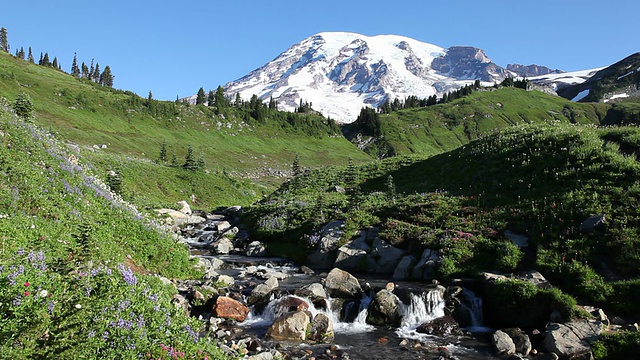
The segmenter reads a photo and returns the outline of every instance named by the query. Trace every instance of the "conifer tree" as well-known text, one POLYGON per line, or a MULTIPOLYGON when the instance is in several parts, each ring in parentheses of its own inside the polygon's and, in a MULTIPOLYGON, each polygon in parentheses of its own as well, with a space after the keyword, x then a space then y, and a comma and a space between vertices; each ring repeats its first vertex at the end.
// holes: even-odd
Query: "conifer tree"
POLYGON ((224 90, 221 85, 216 89, 215 98, 215 105, 218 110, 219 110, 226 107, 227 106, 225 97, 224 90))
POLYGON ((197 169, 197 165, 196 161, 193 156, 193 149, 191 145, 189 145, 185 156, 185 161, 182 167, 187 170, 195 170, 197 169))
POLYGON ((239 93, 236 93, 235 100, 234 104, 236 108, 240 108, 242 105, 242 99, 239 93))
POLYGON ((25 60, 25 52, 23 47, 21 47, 19 53, 19 58, 23 60, 25 60))
POLYGON ((45 52, 44 57, 42 59, 42 64, 40 65, 47 66, 51 66, 51 62, 49 58, 49 56, 47 52, 45 52))
POLYGON ((5 27, 1 27, 3 28, 0 28, 0 50, 1 50, 8 53, 9 51, 9 46, 7 33, 7 29, 5 27))
POLYGON ((159 155, 159 162, 163 164, 166 163, 167 159, 167 153, 166 144, 166 140, 162 143, 159 155))
POLYGON ((101 75, 99 63, 96 63, 96 65, 92 76, 92 80, 97 83, 98 83, 100 79, 100 75, 101 75))
POLYGON ((292 164, 292 170, 294 179, 295 178, 299 177, 302 173, 299 161, 299 156, 297 153, 292 164))
POLYGON ((34 57, 33 56, 32 49, 30 46, 28 49, 28 55, 27 60, 32 63, 35 63, 34 57))
POLYGON ((213 106, 215 102, 215 94, 212 89, 208 92, 207 101, 207 105, 209 106, 213 106))
POLYGON ((53 61, 52 66, 53 67, 57 69, 59 66, 57 58, 58 57, 54 57, 53 61))
POLYGON ((387 192, 388 197, 394 202, 395 202, 396 192, 396 187, 392 175, 388 175, 386 182, 387 192))
POLYGON ((100 76, 100 80, 99 81, 100 85, 110 87, 114 86, 113 85, 113 80, 114 78, 111 72, 110 66, 108 64, 100 76))
POLYGON ((33 112, 34 106, 32 101, 29 95, 24 92, 20 92, 17 97, 14 103, 13 108, 17 116, 18 116, 26 120, 27 119, 31 118, 33 112))
POLYGON ((206 100, 206 97, 204 89, 201 87, 200 87, 197 93, 196 98, 196 105, 204 105, 206 100))
POLYGON ((94 63, 94 59, 92 59, 91 62, 89 69, 88 76, 87 78, 90 80, 92 80, 95 69, 94 63))
POLYGON ((71 75, 75 77, 79 77, 80 75, 80 68, 78 67, 77 60, 77 53, 74 53, 73 63, 72 64, 71 71, 71 75))
POLYGON ((201 169, 205 167, 205 162, 204 153, 201 151, 198 158, 196 163, 197 169, 201 169))
POLYGON ((175 153, 172 154, 171 162, 171 166, 175 167, 178 166, 177 159, 177 157, 175 153))
POLYGON ((41 51, 39 60, 38 62, 38 65, 43 65, 43 54, 41 51))

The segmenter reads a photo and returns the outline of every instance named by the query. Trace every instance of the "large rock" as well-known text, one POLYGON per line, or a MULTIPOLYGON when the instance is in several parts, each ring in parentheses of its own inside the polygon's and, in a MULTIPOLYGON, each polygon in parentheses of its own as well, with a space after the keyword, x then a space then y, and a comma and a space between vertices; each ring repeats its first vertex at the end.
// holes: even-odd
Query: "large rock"
POLYGON ((425 249, 422 254, 421 258, 415 266, 412 271, 412 277, 415 279, 421 279, 425 280, 431 278, 438 262, 440 261, 440 255, 438 251, 430 249, 425 249))
POLYGON ((412 269, 417 260, 414 256, 408 255, 402 258, 395 269, 391 279, 398 280, 405 280, 410 278, 412 269))
POLYGON ((250 296, 248 297, 247 302, 250 305, 252 305, 260 302, 264 302, 268 300, 271 292, 278 288, 279 284, 277 279, 274 277, 268 279, 262 284, 257 285, 251 292, 250 296))
POLYGON ((526 356, 530 353, 532 349, 532 345, 529 336, 525 332, 518 328, 508 328, 506 329, 502 329, 503 332, 509 335, 513 342, 515 346, 516 352, 525 356, 526 356))
POLYGON ((595 230, 604 228, 606 224, 606 219, 604 215, 596 215, 588 218, 581 223, 579 230, 584 233, 590 233, 595 230))
POLYGON ((301 288, 295 290, 295 294, 299 296, 307 298, 314 302, 321 300, 326 300, 327 296, 326 292, 322 284, 318 283, 313 283, 304 286, 301 288))
POLYGON ((374 262, 375 266, 374 268, 370 270, 376 273, 393 273, 404 254, 403 250, 394 247, 378 237, 375 237, 369 255, 370 259, 374 262))
POLYGON ((216 223, 214 227, 216 231, 220 234, 222 234, 231 229, 233 227, 232 226, 228 221, 224 220, 217 223, 216 223))
POLYGON ((367 318, 366 320, 368 324, 383 326, 389 326, 398 327, 401 325, 402 315, 400 307, 401 301, 397 296, 387 289, 384 289, 379 291, 371 302, 368 308, 367 318))
POLYGON ((269 340, 282 341, 302 341, 306 340, 307 330, 310 324, 310 313, 305 311, 297 311, 299 312, 294 312, 283 315, 276 320, 268 329, 266 333, 265 338, 269 340))
POLYGON ((518 276, 523 280, 528 281, 532 283, 538 287, 539 288, 545 289, 549 289, 553 287, 549 281, 539 272, 535 270, 533 270, 518 276))
POLYGON ((334 338, 334 326, 332 321, 329 317, 322 313, 318 313, 311 322, 310 327, 308 333, 307 339, 319 343, 329 343, 333 342, 334 338))
POLYGON ((234 245, 232 241, 228 238, 224 237, 212 244, 212 246, 214 250, 217 254, 228 254, 234 249, 234 245))
POLYGON ((506 237, 514 244, 520 248, 523 248, 528 247, 529 243, 528 244, 529 237, 515 233, 509 230, 505 231, 505 237, 506 237))
POLYGON ((330 296, 335 297, 353 298, 357 297, 362 293, 362 289, 357 279, 349 273, 338 268, 335 268, 330 271, 325 280, 324 284, 330 296))
POLYGON ((309 308, 309 304, 301 298, 292 296, 286 296, 279 299, 276 304, 274 309, 276 313, 280 313, 283 314, 288 312, 297 311, 307 311, 309 308))
POLYGON ((371 246, 367 245, 366 234, 362 233, 361 236, 338 248, 335 266, 348 270, 365 272, 370 269, 373 268, 374 264, 373 260, 367 256, 371 246))
POLYGON ((250 310, 248 307, 236 300, 229 297, 223 296, 218 296, 215 301, 212 307, 212 316, 220 318, 230 319, 235 320, 239 322, 243 322, 246 318, 250 310))
POLYGON ((155 211, 161 216, 165 217, 165 222, 169 225, 181 226, 187 223, 190 216, 186 214, 179 211, 174 210, 170 209, 159 209, 155 211))
POLYGON ((590 344, 598 338, 602 331, 602 322, 593 320, 579 320, 564 324, 554 323, 549 323, 543 336, 543 346, 545 351, 555 353, 561 359, 584 357, 590 356, 591 350, 590 344))
POLYGON ((494 348, 498 354, 503 355, 513 355, 516 351, 516 347, 513 341, 509 335, 501 330, 498 330, 492 334, 492 343, 494 348))
POLYGON ((259 241, 254 241, 248 244, 246 249, 245 254, 250 257, 260 257, 265 255, 266 253, 266 246, 262 243, 259 241))
POLYGON ((460 332, 459 325, 455 319, 449 316, 443 316, 430 321, 420 325, 416 330, 419 333, 423 333, 438 336, 445 336, 457 334, 460 332))
POLYGON ((307 265, 312 268, 317 269, 325 269, 332 268, 336 259, 336 250, 339 246, 340 240, 343 234, 344 222, 343 220, 337 220, 329 223, 322 228, 317 235, 312 238, 312 245, 318 248, 310 254, 307 259, 307 265))
POLYGON ((192 214, 192 211, 189 205, 185 200, 177 202, 177 203, 181 208, 179 211, 183 213, 183 214, 190 215, 192 214))

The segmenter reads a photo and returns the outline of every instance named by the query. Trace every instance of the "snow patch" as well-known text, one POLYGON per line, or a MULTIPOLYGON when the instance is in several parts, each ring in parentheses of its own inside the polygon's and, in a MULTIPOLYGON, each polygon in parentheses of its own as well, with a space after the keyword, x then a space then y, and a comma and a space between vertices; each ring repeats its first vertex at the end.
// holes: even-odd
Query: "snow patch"
POLYGON ((629 72, 617 78, 617 80, 621 80, 621 79, 634 73, 633 69, 632 71, 629 72))
POLYGON ((631 95, 624 93, 620 94, 617 94, 613 95, 607 99, 604 100, 605 103, 609 102, 609 101, 621 98, 627 98, 631 95))
POLYGON ((581 100, 587 96, 590 92, 590 89, 588 89, 582 91, 573 98, 572 101, 577 102, 581 100))

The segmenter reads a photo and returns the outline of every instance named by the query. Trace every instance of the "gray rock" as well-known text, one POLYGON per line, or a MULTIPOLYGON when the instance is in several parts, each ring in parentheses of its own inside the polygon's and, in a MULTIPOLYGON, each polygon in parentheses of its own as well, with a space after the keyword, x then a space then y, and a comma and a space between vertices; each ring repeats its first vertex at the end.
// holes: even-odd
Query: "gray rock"
POLYGON ((232 241, 228 238, 224 237, 212 244, 213 250, 218 254, 228 254, 234 249, 234 245, 232 241))
POLYGON ((307 339, 319 343, 329 343, 333 342, 334 338, 334 326, 332 320, 323 313, 318 313, 311 322, 308 334, 307 339))
POLYGON ((515 345, 516 352, 525 356, 529 355, 532 349, 532 345, 528 335, 525 332, 518 328, 509 328, 507 329, 502 329, 502 331, 509 335, 515 345))
POLYGON ((421 279, 426 280, 430 278, 437 264, 440 260, 440 255, 438 251, 430 249, 425 249, 422 254, 421 258, 415 266, 412 271, 412 277, 415 279, 421 279))
POLYGON ((169 225, 181 226, 187 223, 189 216, 186 214, 179 211, 174 210, 170 209, 159 209, 155 211, 159 214, 157 215, 164 217, 166 223, 169 225))
POLYGON ((436 336, 446 336, 454 334, 459 334, 459 325, 455 319, 450 316, 443 316, 438 318, 437 318, 420 325, 416 330, 419 333, 423 333, 436 336))
POLYGON ((539 288, 545 289, 549 289, 553 287, 549 281, 539 272, 535 270, 533 270, 519 276, 520 279, 531 282, 539 288))
POLYGON ((186 224, 191 224, 191 225, 204 223, 206 220, 205 218, 198 216, 194 215, 190 215, 192 216, 189 216, 186 222, 186 224))
POLYGON ((312 268, 317 269, 328 269, 333 267, 336 259, 336 251, 343 233, 344 221, 340 220, 333 221, 324 226, 316 235, 317 240, 312 244, 318 248, 310 253, 307 259, 307 265, 312 268))
POLYGON ((366 234, 362 233, 361 236, 338 248, 335 266, 345 269, 354 271, 367 271, 373 268, 375 264, 372 258, 368 258, 368 252, 371 248, 366 241, 366 234))
POLYGON ((271 292, 278 288, 279 284, 277 278, 269 278, 262 284, 257 285, 251 292, 251 293, 247 300, 247 304, 251 305, 268 300, 269 296, 270 296, 271 292))
POLYGON ((225 263, 223 260, 216 258, 210 258, 211 266, 214 269, 221 269, 223 266, 224 268, 225 263))
POLYGON ((529 237, 528 237, 524 235, 517 234, 509 230, 506 230, 504 234, 511 242, 520 248, 528 247, 528 243, 529 237))
POLYGON ((304 286, 301 288, 295 290, 295 295, 307 298, 314 302, 318 300, 326 299, 327 295, 323 286, 319 283, 313 283, 304 286))
POLYGON ((235 281, 233 277, 226 275, 219 275, 217 278, 217 282, 226 284, 228 286, 234 285, 235 283, 235 281))
POLYGON ((221 221, 215 224, 215 230, 220 234, 222 234, 228 230, 232 228, 232 226, 228 221, 224 220, 225 221, 221 221))
POLYGON ((581 356, 588 356, 591 352, 590 342, 597 340, 602 331, 602 323, 594 320, 579 320, 564 324, 554 323, 549 323, 543 336, 543 346, 545 351, 555 353, 558 357, 563 359, 581 356))
POLYGON ((414 256, 408 255, 402 258, 395 269, 391 279, 398 280, 405 280, 411 278, 412 269, 417 260, 414 256))
POLYGON ((302 341, 306 340, 306 332, 311 320, 308 312, 304 311, 298 311, 283 315, 274 322, 268 329, 265 336, 266 339, 278 341, 302 341))
POLYGON ((247 246, 245 254, 250 257, 260 257, 265 255, 266 253, 266 248, 264 244, 259 241, 254 241, 247 245, 247 246))
POLYGON ((358 296, 362 293, 362 289, 358 281, 354 276, 347 272, 337 268, 330 271, 325 280, 324 284, 330 296, 335 297, 353 298, 358 296))
POLYGON ((603 228, 606 224, 606 219, 604 215, 596 215, 588 218, 581 224, 579 230, 584 233, 589 233, 594 231, 594 230, 603 228))
POLYGON ((494 348, 498 354, 503 355, 511 355, 516 353, 516 347, 513 341, 509 335, 503 331, 497 330, 492 336, 492 343, 494 348))
POLYGON ((367 318, 366 320, 368 324, 383 326, 389 326, 398 327, 401 325, 402 315, 400 308, 401 300, 389 290, 384 289, 379 291, 371 302, 368 308, 367 318))
POLYGON ((190 215, 192 214, 192 211, 189 205, 186 201, 183 200, 176 203, 177 205, 181 206, 181 209, 179 211, 183 213, 183 214, 190 215))
POLYGON ((374 261, 375 265, 373 272, 378 273, 393 273, 404 254, 403 250, 394 247, 378 237, 374 238, 369 257, 374 261))

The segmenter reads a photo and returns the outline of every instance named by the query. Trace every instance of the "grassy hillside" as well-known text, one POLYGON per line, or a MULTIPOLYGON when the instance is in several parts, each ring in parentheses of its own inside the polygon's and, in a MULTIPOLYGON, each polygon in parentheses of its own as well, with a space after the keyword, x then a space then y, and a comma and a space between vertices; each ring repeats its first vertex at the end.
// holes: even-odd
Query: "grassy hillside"
POLYGON ((152 273, 172 278, 191 278, 200 276, 189 259, 186 248, 177 243, 100 182, 83 162, 73 163, 64 145, 44 131, 18 120, 4 108, 0 108, 0 236, 2 243, 0 250, 0 350, 3 358, 29 359, 70 358, 80 359, 113 358, 130 359, 142 357, 168 358, 172 352, 185 352, 194 358, 223 358, 220 350, 207 339, 199 339, 196 332, 200 325, 170 303, 175 289, 162 284, 152 273))
POLYGON ((355 138, 359 132, 361 142, 371 136, 377 136, 378 140, 363 148, 366 152, 379 157, 394 155, 417 153, 430 155, 454 149, 496 129, 522 124, 542 124, 563 123, 598 124, 606 115, 609 106, 601 104, 577 104, 561 98, 534 91, 527 91, 517 88, 509 87, 498 89, 490 89, 476 92, 446 104, 400 110, 389 114, 379 115, 379 135, 367 131, 363 124, 353 123, 346 130, 350 139, 355 138))
POLYGON ((332 219, 346 219, 346 240, 358 229, 374 225, 382 227, 381 236, 392 244, 418 254, 425 248, 439 249, 445 256, 439 268, 439 277, 473 275, 486 269, 510 272, 538 269, 556 285, 582 299, 631 316, 639 316, 633 304, 625 300, 640 291, 638 262, 640 258, 640 182, 640 166, 636 158, 640 147, 640 131, 636 128, 616 128, 600 129, 576 125, 536 125, 517 126, 492 133, 455 150, 430 157, 398 157, 353 169, 341 168, 310 173, 291 182, 252 208, 248 215, 255 232, 278 242, 288 238, 300 248, 309 249, 305 235, 332 219), (531 245, 524 253, 511 245, 504 234, 508 230, 529 236, 531 245), (606 226, 591 232, 580 231, 581 222, 594 215, 605 215, 606 226), (346 194, 332 191, 335 185, 347 187, 346 194))
POLYGON ((96 165, 97 176, 117 168, 122 173, 125 198, 150 206, 174 202, 195 195, 197 206, 208 208, 217 205, 235 203, 247 204, 274 188, 288 172, 295 156, 299 155, 301 164, 306 168, 345 163, 349 157, 359 162, 368 161, 369 157, 344 139, 335 125, 316 114, 289 114, 261 108, 258 121, 250 108, 229 106, 221 111, 211 108, 164 101, 148 100, 130 92, 108 89, 55 70, 30 63, 0 52, 0 95, 12 101, 22 90, 30 95, 35 105, 35 123, 50 131, 60 138, 77 145, 77 155, 96 165), (157 163, 162 143, 166 142, 168 161, 175 155, 178 165, 182 165, 188 146, 192 147, 195 155, 205 159, 205 169, 199 174, 187 173, 181 169, 157 163))

